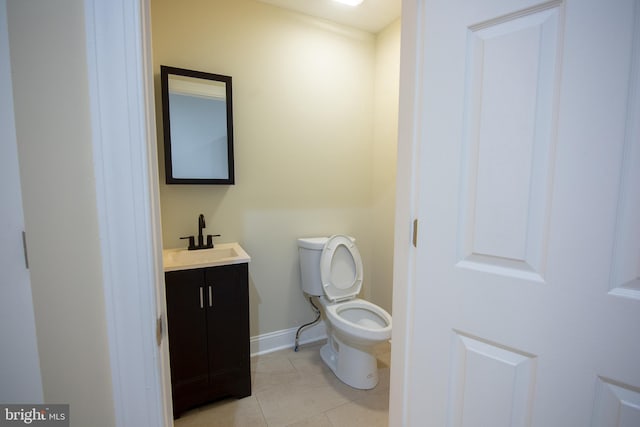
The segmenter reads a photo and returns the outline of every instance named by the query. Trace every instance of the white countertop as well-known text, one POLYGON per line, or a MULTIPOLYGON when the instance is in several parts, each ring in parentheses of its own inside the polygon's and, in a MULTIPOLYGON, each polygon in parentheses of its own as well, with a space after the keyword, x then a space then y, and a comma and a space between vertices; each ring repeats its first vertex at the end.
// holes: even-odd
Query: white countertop
POLYGON ((251 258, 238 243, 226 243, 216 244, 214 248, 209 249, 189 250, 185 248, 163 249, 163 266, 165 272, 172 271, 201 268, 246 263, 250 262, 251 258))

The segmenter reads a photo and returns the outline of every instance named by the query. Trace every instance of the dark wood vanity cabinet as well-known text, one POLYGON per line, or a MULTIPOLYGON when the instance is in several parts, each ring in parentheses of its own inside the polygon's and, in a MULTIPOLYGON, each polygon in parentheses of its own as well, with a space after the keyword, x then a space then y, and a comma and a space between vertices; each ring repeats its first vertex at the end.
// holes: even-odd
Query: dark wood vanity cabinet
POLYGON ((245 397, 251 395, 249 341, 248 264, 236 264, 224 266, 165 272, 171 375, 174 417, 178 417, 187 409, 224 397, 245 397))

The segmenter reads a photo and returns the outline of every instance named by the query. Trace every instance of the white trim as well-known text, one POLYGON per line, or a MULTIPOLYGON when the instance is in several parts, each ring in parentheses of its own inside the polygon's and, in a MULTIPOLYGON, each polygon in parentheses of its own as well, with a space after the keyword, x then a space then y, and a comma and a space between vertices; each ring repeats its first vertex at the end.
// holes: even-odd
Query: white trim
MULTIPOLYGON (((261 355, 280 350, 294 347, 295 337, 298 327, 282 330, 263 334, 256 336, 250 338, 250 346, 251 356, 261 355)), ((299 345, 303 345, 313 343, 327 338, 324 321, 320 321, 317 325, 311 326, 303 330, 300 337, 299 345)))
POLYGON ((148 0, 129 1, 125 0, 85 0, 87 56, 98 216, 101 244, 107 327, 116 426, 169 426, 173 420, 166 418, 161 375, 161 356, 155 341, 156 287, 163 275, 158 262, 161 251, 158 235, 159 211, 151 175, 155 166, 150 164, 155 155, 155 143, 150 142, 150 129, 154 119, 148 84, 151 66, 149 37, 148 0))
POLYGON ((423 72, 422 61, 422 40, 425 0, 402 0, 400 71, 398 154, 397 162, 393 297, 393 334, 390 375, 389 427, 419 424, 419 421, 409 419, 410 408, 409 389, 412 379, 413 311, 415 306, 414 289, 415 249, 412 245, 412 232, 413 222, 417 217, 415 206, 417 198, 416 177, 418 170, 417 164, 419 145, 418 127, 421 113, 419 103, 422 97, 420 81, 423 72))
POLYGON ((163 253, 162 230, 160 212, 160 193, 157 148, 156 120, 155 113, 154 81, 151 28, 150 0, 140 0, 141 8, 141 14, 142 60, 144 69, 143 76, 145 87, 144 91, 146 103, 145 119, 147 136, 148 184, 150 193, 152 237, 153 241, 153 270, 155 274, 156 308, 156 319, 160 319, 161 323, 162 333, 160 349, 159 372, 161 384, 163 418, 166 426, 173 426, 173 413, 171 387, 170 358, 167 335, 168 331, 165 288, 163 264, 163 253))
POLYGON ((226 83, 224 82, 217 81, 185 76, 174 74, 170 74, 167 80, 168 80, 169 94, 177 94, 224 101, 226 98, 226 83))

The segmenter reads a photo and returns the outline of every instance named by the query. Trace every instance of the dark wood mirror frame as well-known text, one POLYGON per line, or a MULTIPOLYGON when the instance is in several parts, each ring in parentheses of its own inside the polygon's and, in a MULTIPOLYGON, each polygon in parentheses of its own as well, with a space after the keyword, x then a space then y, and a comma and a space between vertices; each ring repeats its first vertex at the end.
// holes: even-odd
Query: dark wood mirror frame
POLYGON ((235 184, 234 174, 233 129, 232 86, 232 78, 227 76, 191 70, 161 65, 161 83, 163 118, 164 147, 165 161, 165 175, 167 184, 208 184, 231 185, 235 184), (178 141, 172 141, 170 109, 169 86, 169 75, 184 76, 190 78, 223 83, 225 87, 226 115, 226 145, 227 169, 228 173, 221 177, 196 177, 184 176, 176 177, 174 171, 173 155, 175 151, 174 144, 178 141))

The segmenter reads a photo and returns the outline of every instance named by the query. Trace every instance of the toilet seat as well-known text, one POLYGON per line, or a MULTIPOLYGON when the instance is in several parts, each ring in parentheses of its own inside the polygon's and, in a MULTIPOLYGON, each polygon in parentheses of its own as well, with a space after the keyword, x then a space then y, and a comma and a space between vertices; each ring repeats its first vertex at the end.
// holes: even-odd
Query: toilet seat
POLYGON ((362 261, 357 247, 349 236, 342 235, 333 235, 325 242, 322 252, 320 262, 320 273, 322 285, 326 296, 332 302, 342 301, 352 299, 360 292, 363 280, 363 270, 362 261))

